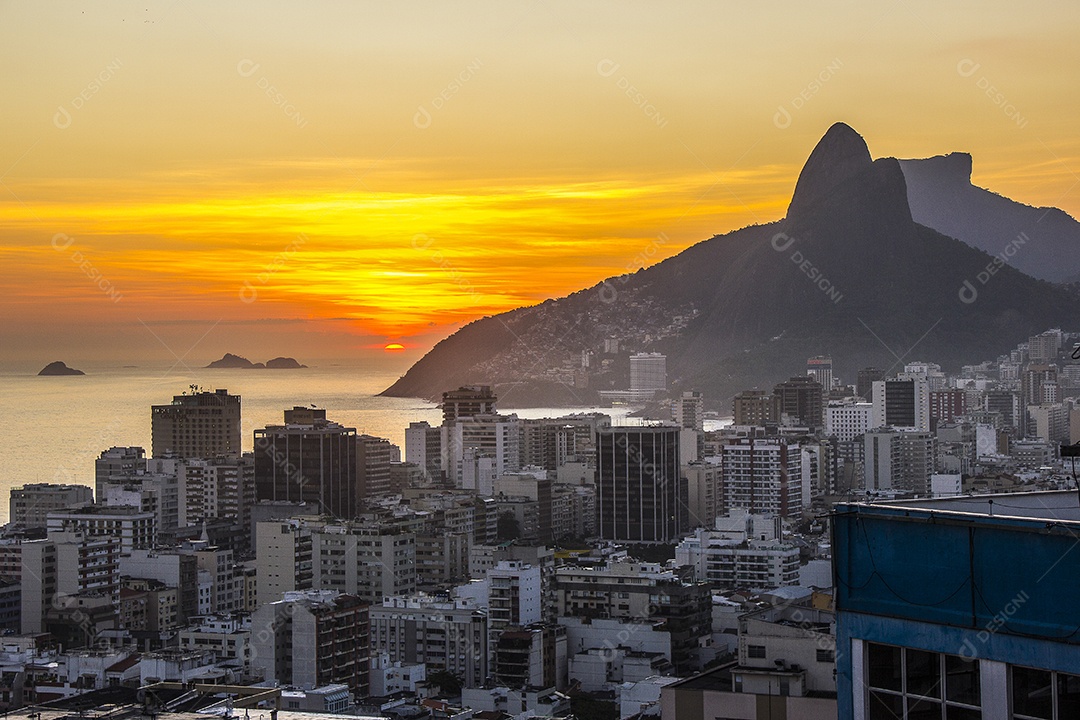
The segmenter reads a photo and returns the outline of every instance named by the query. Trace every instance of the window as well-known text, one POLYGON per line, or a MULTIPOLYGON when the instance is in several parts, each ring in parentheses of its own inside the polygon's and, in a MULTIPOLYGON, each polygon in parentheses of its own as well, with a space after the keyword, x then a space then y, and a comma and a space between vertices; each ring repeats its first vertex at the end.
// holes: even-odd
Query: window
POLYGON ((1080 717, 1080 676, 1054 672, 1047 670, 1010 666, 1012 717, 1016 720, 1061 720, 1080 717))
POLYGON ((835 651, 828 649, 816 649, 816 658, 817 662, 835 662, 835 651))
POLYGON ((747 648, 748 658, 757 658, 761 659, 766 658, 766 647, 762 645, 748 645, 747 648))
MULTIPOLYGON (((911 720, 981 720, 980 674, 978 662, 958 656, 868 642, 866 646, 866 668, 868 691, 868 719, 873 720, 894 720, 901 717, 911 720)), ((819 650, 819 662, 823 651, 819 650)))

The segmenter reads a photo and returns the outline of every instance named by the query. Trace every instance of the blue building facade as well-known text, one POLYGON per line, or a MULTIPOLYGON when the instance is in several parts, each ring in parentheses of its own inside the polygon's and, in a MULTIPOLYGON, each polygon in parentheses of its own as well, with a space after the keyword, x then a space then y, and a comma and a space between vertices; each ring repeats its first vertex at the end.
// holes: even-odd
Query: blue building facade
POLYGON ((911 719, 958 720, 1080 720, 1080 536, 1080 496, 1070 491, 839 504, 833 514, 834 587, 836 592, 838 709, 841 720, 911 719))

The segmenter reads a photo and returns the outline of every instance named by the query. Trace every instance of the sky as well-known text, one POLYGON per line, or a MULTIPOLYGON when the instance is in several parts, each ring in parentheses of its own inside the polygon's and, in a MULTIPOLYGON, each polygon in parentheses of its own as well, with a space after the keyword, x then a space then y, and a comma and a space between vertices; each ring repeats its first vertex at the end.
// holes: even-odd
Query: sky
POLYGON ((961 150, 974 154, 974 183, 1022 202, 1080 213, 1080 137, 1075 131, 1080 102, 1080 4, 992 2, 651 3, 579 2, 147 2, 0 2, 0 363, 171 361, 204 364, 228 351, 259 361, 275 356, 357 359, 398 343, 411 360, 470 320, 567 294, 668 257, 713 235, 783 217, 801 165, 832 122, 845 121, 865 137, 874 156, 923 157, 961 150))

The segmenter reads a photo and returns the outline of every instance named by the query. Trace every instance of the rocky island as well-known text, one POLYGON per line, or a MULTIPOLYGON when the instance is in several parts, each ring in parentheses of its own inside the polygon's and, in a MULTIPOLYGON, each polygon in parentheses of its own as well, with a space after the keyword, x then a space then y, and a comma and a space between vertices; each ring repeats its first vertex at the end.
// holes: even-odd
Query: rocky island
POLYGON ((86 374, 83 371, 68 367, 63 361, 55 361, 44 367, 38 374, 38 376, 81 376, 86 374))
POLYGON ((226 353, 221 359, 210 363, 206 368, 215 369, 304 369, 308 366, 301 364, 292 357, 276 357, 264 363, 253 363, 247 358, 229 353, 226 353))

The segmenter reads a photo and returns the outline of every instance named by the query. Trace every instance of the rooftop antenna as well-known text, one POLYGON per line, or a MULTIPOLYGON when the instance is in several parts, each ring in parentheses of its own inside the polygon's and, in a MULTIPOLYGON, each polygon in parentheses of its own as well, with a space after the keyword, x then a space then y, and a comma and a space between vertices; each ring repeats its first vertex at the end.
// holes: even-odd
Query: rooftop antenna
POLYGON ((1080 501, 1080 481, 1077 480, 1076 467, 1075 463, 1077 456, 1080 456, 1080 442, 1079 444, 1063 445, 1060 449, 1060 456, 1063 458, 1069 457, 1071 461, 1072 477, 1078 493, 1078 501, 1080 501))

